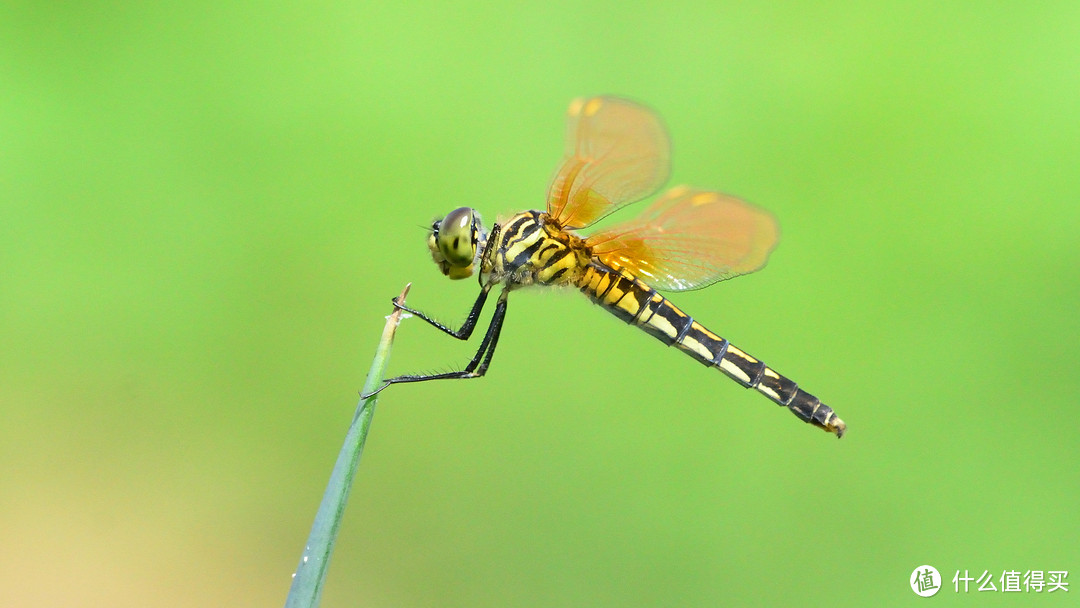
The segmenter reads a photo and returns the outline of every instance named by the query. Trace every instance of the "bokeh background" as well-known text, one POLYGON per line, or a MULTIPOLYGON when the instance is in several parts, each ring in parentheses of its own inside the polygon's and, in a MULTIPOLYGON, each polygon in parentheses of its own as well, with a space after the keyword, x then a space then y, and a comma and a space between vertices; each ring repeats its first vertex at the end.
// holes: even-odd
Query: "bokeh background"
MULTIPOLYGON (((573 97, 613 92, 647 102, 665 117, 674 142, 673 181, 735 193, 777 214, 782 241, 765 271, 674 298, 695 317, 819 395, 849 423, 849 435, 839 442, 569 293, 515 293, 492 371, 480 381, 394 387, 382 396, 322 598, 325 606, 867 606, 923 602, 907 586, 915 566, 933 564, 947 579, 937 604, 1000 604, 1005 593, 954 593, 952 574, 1036 570, 1080 570, 1078 439, 1080 294, 1080 4, 942 2, 673 2, 646 4, 578 1, 501 6, 487 3, 6 2, 0 15, 0 606, 264 606, 282 603, 394 294, 411 281, 410 303, 456 324, 477 293, 474 281, 448 282, 429 261, 422 226, 455 206, 473 205, 489 218, 540 205, 562 147, 563 111, 573 97)), ((401 327, 390 372, 445 370, 468 361, 474 349, 412 320, 401 327)), ((1080 590, 1010 595, 1012 602, 1066 605, 1080 590)))

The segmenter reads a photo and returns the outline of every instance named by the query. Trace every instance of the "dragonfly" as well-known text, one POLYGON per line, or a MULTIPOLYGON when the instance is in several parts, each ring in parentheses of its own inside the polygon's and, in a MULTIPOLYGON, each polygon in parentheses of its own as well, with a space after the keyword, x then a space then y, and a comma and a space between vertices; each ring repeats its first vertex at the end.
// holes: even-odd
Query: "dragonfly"
POLYGON ((461 206, 431 224, 426 243, 441 273, 452 279, 478 278, 481 293, 457 330, 394 298, 393 305, 461 341, 470 339, 492 288, 501 286, 492 318, 476 353, 464 369, 442 373, 403 375, 387 379, 372 395, 393 384, 483 377, 489 368, 506 316, 509 293, 528 286, 561 286, 575 288, 608 312, 749 388, 753 388, 803 421, 841 437, 847 426, 831 408, 787 378, 708 329, 658 292, 695 290, 763 268, 778 239, 777 222, 769 212, 727 194, 681 186, 669 190, 637 217, 581 237, 577 232, 622 207, 656 194, 669 177, 670 144, 665 126, 651 109, 626 99, 604 96, 572 101, 567 118, 564 156, 548 189, 546 209, 523 211, 486 230, 476 209, 461 206))

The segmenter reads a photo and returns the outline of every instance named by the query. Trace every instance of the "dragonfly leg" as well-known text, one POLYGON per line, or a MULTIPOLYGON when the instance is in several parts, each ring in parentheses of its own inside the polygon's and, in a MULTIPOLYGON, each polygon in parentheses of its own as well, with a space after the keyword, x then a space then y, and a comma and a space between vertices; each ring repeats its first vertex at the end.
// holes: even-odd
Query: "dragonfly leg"
MULTIPOLYGON (((492 359, 506 314, 508 291, 502 291, 498 299, 492 319, 478 350, 473 358, 464 370, 434 374, 403 375, 384 380, 384 384, 374 391, 360 397, 366 398, 376 394, 392 384, 417 382, 442 379, 464 379, 482 377, 486 372, 492 359)), ((487 289, 481 294, 481 300, 486 297, 487 289)))
POLYGON ((394 307, 409 313, 425 321, 448 335, 461 340, 468 340, 475 327, 480 314, 485 304, 491 285, 483 285, 479 295, 465 321, 458 330, 454 330, 432 318, 420 311, 398 303, 397 297, 392 299, 394 307))

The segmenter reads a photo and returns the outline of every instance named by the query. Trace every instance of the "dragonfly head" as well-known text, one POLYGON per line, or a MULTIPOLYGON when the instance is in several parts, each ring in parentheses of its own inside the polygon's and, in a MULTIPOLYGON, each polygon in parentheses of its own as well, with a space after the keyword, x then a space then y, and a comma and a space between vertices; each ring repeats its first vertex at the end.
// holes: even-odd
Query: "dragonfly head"
POLYGON ((479 214, 471 208, 461 207, 451 212, 443 218, 434 220, 428 239, 428 247, 434 260, 444 274, 452 279, 461 279, 471 276, 477 261, 478 252, 482 252, 487 236, 482 226, 479 214))

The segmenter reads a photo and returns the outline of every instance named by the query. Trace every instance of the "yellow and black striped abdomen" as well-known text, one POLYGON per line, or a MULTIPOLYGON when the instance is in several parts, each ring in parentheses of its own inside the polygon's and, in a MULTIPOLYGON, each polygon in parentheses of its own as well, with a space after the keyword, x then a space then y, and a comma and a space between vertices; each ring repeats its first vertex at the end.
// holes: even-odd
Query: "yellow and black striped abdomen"
POLYGON ((822 429, 842 436, 846 426, 828 406, 812 395, 799 388, 795 382, 781 375, 704 327, 649 286, 624 270, 616 270, 594 260, 586 268, 577 282, 578 287, 595 302, 628 323, 634 324, 669 346, 674 345, 707 366, 718 368, 728 376, 747 388, 755 388, 774 402, 789 409, 801 419, 822 429))

